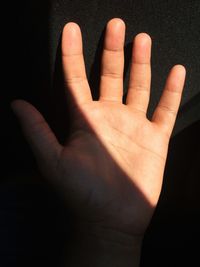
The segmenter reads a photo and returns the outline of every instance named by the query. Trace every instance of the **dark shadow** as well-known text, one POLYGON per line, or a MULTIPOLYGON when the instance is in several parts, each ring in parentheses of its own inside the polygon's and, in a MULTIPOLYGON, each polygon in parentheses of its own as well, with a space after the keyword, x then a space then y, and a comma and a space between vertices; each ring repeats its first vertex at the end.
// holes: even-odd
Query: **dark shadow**
POLYGON ((95 57, 93 63, 91 67, 91 69, 88 80, 90 85, 92 95, 94 100, 98 100, 99 96, 99 87, 100 81, 101 65, 101 61, 102 53, 103 49, 104 39, 106 29, 104 26, 104 30, 103 30, 98 43, 97 49, 95 53, 95 57))
POLYGON ((2 160, 1 165, 0 188, 0 267, 27 266, 57 266, 62 248, 64 235, 63 231, 68 232, 68 227, 64 227, 63 223, 70 224, 66 214, 64 220, 64 210, 62 204, 54 190, 44 180, 39 173, 32 153, 26 141, 23 136, 18 123, 10 108, 10 103, 13 99, 20 98, 25 99, 35 105, 43 114, 52 127, 57 128, 51 123, 55 117, 51 117, 54 112, 52 109, 52 96, 49 47, 50 40, 49 35, 49 11, 51 1, 47 0, 41 1, 37 0, 33 1, 23 1, 8 3, 9 7, 4 12, 8 15, 4 25, 9 38, 4 40, 8 47, 7 55, 8 59, 6 64, 7 70, 6 84, 1 91, 1 126, 0 141, 2 160))
POLYGON ((199 139, 200 133, 200 123, 199 121, 185 129, 175 137, 171 139, 169 148, 168 157, 166 165, 163 186, 159 202, 151 222, 146 233, 143 245, 141 266, 156 266, 161 267, 190 266, 195 266, 199 259, 198 253, 199 247, 198 245, 200 236, 200 219, 199 198, 200 192, 199 179, 200 167, 199 163, 200 147, 199 139))
POLYGON ((191 110, 195 106, 200 103, 200 93, 196 94, 198 95, 194 95, 196 96, 194 97, 188 102, 180 108, 179 113, 179 115, 180 117, 184 115, 184 113, 188 111, 189 110, 191 110))
POLYGON ((9 55, 6 86, 2 87, 1 97, 2 101, 1 108, 1 122, 4 129, 1 132, 1 151, 4 156, 5 164, 3 164, 3 174, 1 177, 1 181, 15 180, 15 173, 29 172, 35 168, 33 156, 19 129, 17 122, 10 108, 10 102, 14 99, 21 98, 31 102, 42 111, 49 122, 51 114, 51 109, 50 100, 51 96, 49 50, 49 16, 50 0, 41 1, 37 0, 35 1, 26 1, 14 2, 7 13, 12 20, 12 25, 6 24, 7 30, 9 37, 6 41, 8 45, 9 55), (20 169, 23 165, 23 170, 20 169))

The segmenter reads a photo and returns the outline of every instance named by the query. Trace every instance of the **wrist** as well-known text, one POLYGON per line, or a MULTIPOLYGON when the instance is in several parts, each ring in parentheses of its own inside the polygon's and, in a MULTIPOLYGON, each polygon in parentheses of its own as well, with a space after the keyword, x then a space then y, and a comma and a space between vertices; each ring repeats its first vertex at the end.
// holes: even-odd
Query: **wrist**
POLYGON ((70 245, 70 249, 68 255, 67 265, 72 267, 76 266, 85 267, 108 267, 106 266, 113 267, 111 266, 120 267, 120 266, 127 267, 137 267, 139 266, 141 250, 143 236, 134 236, 115 230, 108 228, 91 225, 81 225, 77 226, 75 231, 72 245, 70 245))

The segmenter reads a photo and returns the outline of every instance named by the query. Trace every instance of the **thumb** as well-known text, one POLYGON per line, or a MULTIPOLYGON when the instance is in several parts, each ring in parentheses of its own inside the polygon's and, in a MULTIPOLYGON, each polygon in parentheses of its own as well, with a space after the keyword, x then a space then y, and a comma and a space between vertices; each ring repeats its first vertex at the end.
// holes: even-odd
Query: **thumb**
POLYGON ((22 128, 22 130, 35 156, 40 168, 46 173, 51 169, 52 171, 52 167, 56 167, 62 148, 58 141, 56 137, 41 114, 34 106, 27 102, 23 100, 16 100, 11 103, 11 107, 14 113, 18 118, 22 128))

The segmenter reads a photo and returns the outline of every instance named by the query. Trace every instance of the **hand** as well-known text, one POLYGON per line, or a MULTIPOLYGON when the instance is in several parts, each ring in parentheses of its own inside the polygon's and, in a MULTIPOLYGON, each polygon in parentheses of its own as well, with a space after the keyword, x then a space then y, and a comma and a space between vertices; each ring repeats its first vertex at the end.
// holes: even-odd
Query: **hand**
POLYGON ((151 37, 145 33, 140 33, 135 37, 131 63, 131 70, 126 104, 122 104, 123 82, 125 23, 120 19, 116 18, 108 21, 103 52, 100 85, 100 95, 98 101, 93 101, 85 70, 82 46, 81 32, 78 25, 71 22, 64 27, 62 39, 62 57, 67 96, 70 100, 73 122, 71 126, 71 135, 64 146, 60 144, 40 113, 30 104, 22 100, 17 100, 12 103, 12 107, 20 121, 25 135, 32 148, 42 173, 63 191, 69 206, 75 213, 79 225, 90 225, 89 229, 112 229, 133 236, 142 236, 147 228, 160 194, 169 141, 179 106, 185 78, 185 68, 179 64, 172 68, 166 82, 165 89, 150 121, 146 116, 150 93, 151 71, 150 61, 151 53, 151 37))

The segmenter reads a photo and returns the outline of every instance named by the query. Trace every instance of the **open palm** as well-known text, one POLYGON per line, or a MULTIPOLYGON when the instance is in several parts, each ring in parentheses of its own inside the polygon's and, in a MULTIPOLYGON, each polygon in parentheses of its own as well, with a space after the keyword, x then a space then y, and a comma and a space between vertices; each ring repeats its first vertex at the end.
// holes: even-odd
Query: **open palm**
POLYGON ((71 127, 71 134, 64 147, 60 144, 40 113, 30 104, 22 100, 17 100, 13 102, 12 106, 20 121, 26 137, 32 148, 42 172, 49 179, 64 193, 68 204, 78 218, 80 223, 87 223, 115 229, 136 235, 142 235, 148 224, 158 200, 161 189, 169 141, 180 103, 185 77, 185 68, 180 65, 174 66, 170 72, 160 101, 155 110, 151 122, 146 116, 150 94, 151 72, 150 60, 151 54, 151 37, 145 33, 138 34, 135 38, 133 48, 129 86, 125 105, 122 103, 123 89, 124 48, 125 24, 121 19, 115 18, 108 22, 106 32, 102 61, 99 101, 93 101, 86 74, 82 49, 81 31, 78 25, 72 22, 67 24, 63 30, 62 47, 62 55, 67 97, 71 100, 70 105, 73 121, 71 127))

